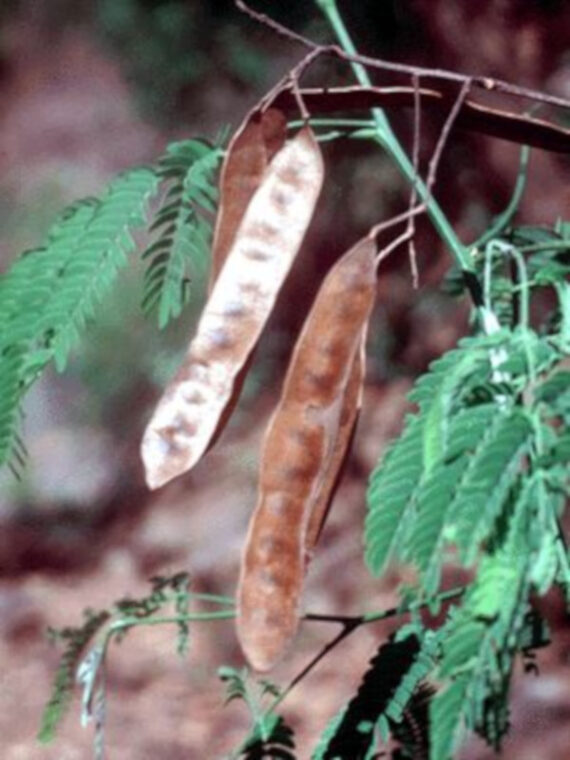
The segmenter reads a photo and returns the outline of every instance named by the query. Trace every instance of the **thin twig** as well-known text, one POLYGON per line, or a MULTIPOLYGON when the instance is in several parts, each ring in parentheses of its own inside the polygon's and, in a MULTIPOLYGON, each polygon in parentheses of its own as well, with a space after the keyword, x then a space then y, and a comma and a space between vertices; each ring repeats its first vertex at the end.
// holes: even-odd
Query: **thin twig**
POLYGON ((235 0, 236 7, 254 20, 270 28, 280 36, 310 48, 320 47, 307 38, 282 25, 264 13, 256 11, 251 8, 242 0, 235 0))
POLYGON ((303 121, 307 121, 309 117, 308 111, 305 106, 300 92, 299 81, 306 68, 308 68, 315 58, 319 56, 320 52, 317 47, 310 52, 279 80, 277 84, 267 93, 263 96, 256 108, 263 110, 267 108, 280 93, 287 89, 291 89, 300 109, 303 121))
POLYGON ((412 232, 409 227, 389 244, 379 251, 375 259, 376 267, 393 252, 397 248, 404 243, 411 239, 412 232))
POLYGON ((385 221, 379 223, 373 226, 368 233, 368 237, 372 239, 377 237, 380 233, 393 226, 409 220, 410 217, 414 217, 425 212, 426 210, 426 203, 420 203, 413 208, 409 208, 405 211, 385 221))
POLYGON ((317 51, 317 55, 333 55, 348 62, 359 63, 369 67, 410 76, 427 77, 451 82, 462 83, 468 82, 472 85, 486 91, 500 92, 517 97, 564 108, 570 108, 570 100, 562 97, 515 85, 507 81, 483 76, 473 76, 439 68, 428 68, 386 61, 359 54, 349 54, 337 45, 321 45, 273 20, 265 14, 256 11, 251 8, 242 0, 235 0, 236 7, 253 19, 271 29, 279 35, 298 43, 313 51, 317 51))
MULTIPOLYGON (((414 124, 412 157, 413 167, 415 175, 419 176, 420 139, 421 137, 421 112, 420 81, 418 75, 413 75, 412 79, 414 90, 414 124)), ((414 241, 415 233, 415 215, 410 215, 408 219, 408 225, 407 230, 410 235, 408 246, 409 261, 412 277, 412 284, 414 289, 419 288, 419 273, 417 265, 417 258, 414 241)), ((415 207, 417 199, 417 189, 415 181, 411 188, 409 204, 410 211, 415 207)))
MULTIPOLYGON (((266 713, 272 712, 285 698, 296 685, 334 648, 358 628, 364 625, 381 621, 400 615, 405 615, 428 606, 432 601, 420 602, 415 601, 375 613, 370 613, 358 616, 334 616, 314 614, 310 613, 304 616, 304 620, 315 622, 328 622, 342 624, 342 630, 327 643, 291 681, 287 686, 272 703, 266 713)), ((460 596, 465 592, 465 586, 458 586, 436 595, 439 602, 445 602, 460 596)))
POLYGON ((466 79, 463 83, 443 126, 433 154, 429 164, 428 175, 426 185, 430 195, 435 183, 439 162, 451 130, 468 93, 471 87, 471 79, 466 79))

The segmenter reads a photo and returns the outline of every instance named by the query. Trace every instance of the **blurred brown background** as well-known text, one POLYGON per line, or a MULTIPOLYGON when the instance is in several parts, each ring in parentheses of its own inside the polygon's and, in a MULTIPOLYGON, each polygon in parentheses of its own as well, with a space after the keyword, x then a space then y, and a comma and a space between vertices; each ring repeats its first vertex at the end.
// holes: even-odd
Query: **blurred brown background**
MULTIPOLYGON (((218 445, 192 473, 154 495, 145 490, 138 455, 140 433, 164 382, 178 362, 201 305, 201 282, 193 283, 194 300, 180 321, 162 333, 140 315, 141 265, 128 269, 63 376, 50 372, 29 393, 24 429, 30 459, 19 483, 7 471, 0 476, 0 744, 4 760, 73 760, 91 756, 90 732, 80 729, 76 701, 53 747, 39 747, 34 739, 59 653, 45 641, 45 627, 78 624, 83 607, 104 608, 123 595, 144 593, 148 576, 188 569, 198 591, 233 594, 240 547, 253 504, 260 437, 275 398, 287 353, 320 274, 368 225, 404 208, 408 190, 389 161, 373 148, 342 142, 325 146, 330 173, 318 216, 262 345, 238 412, 218 445)), ((300 49, 240 15, 229 0, 4 0, 0 6, 0 272, 22 250, 38 244, 55 214, 74 198, 98 193, 117 170, 154 160, 169 141, 195 135, 213 138, 226 125, 236 126, 253 103, 299 58, 300 49)), ((437 286, 450 260, 427 223, 420 223, 417 242, 421 290, 412 290, 405 250, 396 254, 383 271, 370 340, 366 402, 351 462, 310 573, 305 602, 310 611, 349 614, 393 605, 396 576, 377 582, 368 577, 360 558, 365 479, 390 437, 397 433, 411 379, 467 329, 467 309, 439 293, 437 286)), ((360 51, 389 59, 491 76, 570 97, 570 8, 567 0, 403 0, 338 2, 360 51)), ((242 665, 230 623, 194 626, 190 654, 183 662, 175 656, 172 630, 134 630, 121 648, 113 647, 108 670, 108 758, 220 758, 237 745, 247 729, 246 709, 235 703, 223 708, 223 690, 214 673, 220 664, 242 665)), ((541 677, 519 676, 514 685, 513 732, 505 747, 505 758, 552 760, 567 758, 570 745, 570 640, 566 618, 552 599, 547 612, 556 632, 555 645, 540 655, 541 677)), ((473 240, 507 203, 517 171, 518 148, 505 142, 457 133, 452 136, 443 158, 436 193, 463 241, 473 240)), ((348 697, 388 628, 360 629, 289 696, 283 712, 298 734, 298 758, 307 758, 319 732, 348 697)), ((534 150, 519 222, 550 224, 569 213, 568 159, 534 150)), ((264 12, 317 40, 329 39, 326 23, 313 3, 257 3, 264 12)), ((284 685, 337 629, 324 624, 304 628, 295 651, 271 676, 284 685)), ((320 62, 308 79, 312 84, 353 81, 346 66, 320 62)), ((411 144, 410 113, 390 114, 403 142, 411 144)), ((439 126, 423 118, 422 149, 427 160, 439 126)), ((482 760, 492 755, 476 742, 464 754, 482 760)), ((378 83, 398 83, 384 75, 378 83)))

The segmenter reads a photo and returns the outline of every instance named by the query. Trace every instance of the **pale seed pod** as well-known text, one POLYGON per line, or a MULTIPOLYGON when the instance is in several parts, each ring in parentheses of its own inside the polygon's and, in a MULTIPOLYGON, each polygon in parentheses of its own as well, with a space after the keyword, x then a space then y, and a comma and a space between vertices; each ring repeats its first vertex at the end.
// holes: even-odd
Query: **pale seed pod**
POLYGON ((146 430, 142 445, 142 455, 149 487, 156 488, 190 469, 201 457, 210 443, 225 409, 231 400, 238 375, 256 344, 299 248, 314 211, 323 180, 324 172, 321 151, 310 128, 306 126, 277 152, 267 170, 262 182, 251 198, 224 264, 217 278, 182 366, 167 388, 146 430))
POLYGON ((341 258, 325 278, 295 346, 279 403, 268 426, 263 445, 258 500, 252 517, 242 558, 237 595, 237 632, 245 656, 254 668, 261 671, 269 670, 283 655, 295 634, 299 623, 301 593, 305 574, 307 553, 316 540, 336 479, 336 474, 342 463, 356 417, 363 374, 361 352, 364 331, 373 305, 376 287, 374 242, 365 238, 341 258), (313 517, 316 505, 319 513, 313 517))
MULTIPOLYGON (((272 108, 262 112, 256 111, 250 112, 231 140, 226 154, 220 175, 220 200, 214 233, 208 291, 210 293, 230 251, 244 214, 255 192, 263 180, 269 164, 273 157, 283 146, 286 137, 287 121, 281 111, 272 108)), ((237 403, 253 357, 253 352, 241 368, 235 379, 232 394, 218 421, 216 429, 209 442, 208 449, 214 445, 223 431, 237 403)))

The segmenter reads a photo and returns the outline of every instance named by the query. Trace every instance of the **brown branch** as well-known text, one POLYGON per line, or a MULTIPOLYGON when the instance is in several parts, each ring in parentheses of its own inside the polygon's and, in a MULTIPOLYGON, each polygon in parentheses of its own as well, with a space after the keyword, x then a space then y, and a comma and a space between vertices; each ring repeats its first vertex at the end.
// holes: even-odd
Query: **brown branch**
POLYGON ((386 61, 359 54, 351 55, 337 45, 321 45, 300 34, 291 30, 262 13, 256 11, 251 8, 242 0, 234 0, 237 8, 255 20, 271 29, 279 35, 298 43, 314 51, 319 55, 333 55, 347 62, 356 62, 368 67, 411 76, 426 77, 452 82, 461 83, 468 81, 474 86, 487 91, 494 91, 547 104, 564 108, 570 108, 570 100, 565 98, 516 85, 506 81, 482 76, 473 76, 439 68, 427 68, 386 61))
POLYGON ((260 23, 276 32, 278 35, 312 49, 320 46, 314 43, 307 38, 282 25, 264 13, 256 11, 251 8, 242 0, 235 0, 236 7, 255 21, 260 23))
MULTIPOLYGON (((570 129, 528 115, 492 108, 466 98, 461 104, 454 123, 457 127, 555 152, 570 153, 570 129)), ((325 89, 321 88, 304 88, 299 91, 309 112, 330 113, 355 110, 368 110, 375 107, 414 107, 415 92, 413 87, 367 87, 357 85, 346 87, 325 89)), ((449 94, 435 89, 421 87, 420 92, 422 108, 441 112, 448 111, 450 104, 449 94)), ((274 89, 273 104, 285 112, 297 111, 297 105, 290 90, 281 85, 280 90, 274 89)))
POLYGON ((408 226, 405 231, 401 235, 396 238, 389 244, 379 251, 375 260, 377 266, 392 253, 397 248, 404 243, 410 240, 413 232, 408 226))
POLYGON ((417 204, 414 208, 409 208, 405 211, 385 221, 379 223, 373 226, 368 233, 368 237, 372 239, 378 236, 382 232, 391 227, 409 220, 412 216, 414 217, 426 211, 426 203, 417 204))

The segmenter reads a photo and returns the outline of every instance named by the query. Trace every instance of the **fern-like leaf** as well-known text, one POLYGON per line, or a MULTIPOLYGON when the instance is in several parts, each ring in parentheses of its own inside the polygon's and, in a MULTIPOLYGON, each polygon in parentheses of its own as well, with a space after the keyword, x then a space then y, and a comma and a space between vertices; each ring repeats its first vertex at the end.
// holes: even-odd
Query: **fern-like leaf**
POLYGON ((287 725, 281 716, 273 715, 272 725, 268 733, 267 738, 256 737, 251 739, 243 750, 240 756, 241 760, 295 760, 294 750, 295 748, 294 733, 290 726, 287 725))
POLYGON ((566 420, 570 420, 570 371, 560 370, 554 373, 535 389, 534 396, 535 402, 543 405, 547 417, 552 417, 559 416, 566 420))
POLYGON ((431 702, 430 709, 430 724, 432 728, 430 740, 430 760, 449 760, 461 737, 460 733, 462 712, 468 695, 469 676, 463 676, 458 678, 438 693, 431 702))
MULTIPOLYGON (((372 475, 368 491, 368 512, 365 531, 366 561, 372 573, 380 574, 391 557, 409 558, 405 546, 421 492, 431 505, 436 503, 438 512, 425 546, 420 552, 419 564, 424 570, 434 549, 433 544, 441 530, 441 509, 448 503, 462 468, 460 463, 447 464, 458 455, 447 452, 454 416, 464 403, 474 403, 470 397, 476 389, 488 384, 496 368, 491 359, 497 356, 498 350, 513 338, 506 329, 491 336, 481 336, 463 339, 456 348, 431 364, 428 372, 419 379, 408 396, 409 400, 418 405, 420 413, 409 418, 401 437, 392 447, 372 475), (438 471, 430 478, 435 467, 438 471)), ((478 428, 475 415, 460 433, 468 434, 464 446, 473 446, 473 432, 469 428, 469 423, 478 428)), ((432 567, 433 583, 437 583, 437 567, 432 567)), ((496 401, 496 393, 492 390, 489 400, 496 401)), ((429 520, 428 510, 424 508, 424 519, 429 520)), ((500 398, 503 404, 507 397, 502 391, 500 398)), ((460 440, 453 443, 456 448, 463 444, 460 440)))
POLYGON ((129 233, 133 228, 145 223, 147 201, 154 192, 157 182, 155 175, 147 169, 136 169, 122 175, 110 184, 101 200, 88 199, 75 203, 62 214, 49 231, 45 246, 22 255, 0 279, 0 390, 3 400, 0 404, 0 464, 7 460, 15 442, 17 409, 22 395, 51 359, 60 370, 64 368, 69 354, 87 320, 93 315, 96 304, 107 294, 113 284, 119 267, 126 262, 126 254, 135 247, 129 233))
POLYGON ((87 611, 84 625, 79 628, 66 628, 61 631, 51 631, 52 637, 66 642, 65 649, 55 676, 51 697, 44 710, 42 721, 38 736, 40 742, 47 743, 53 740, 57 727, 63 717, 72 697, 75 675, 76 671, 87 645, 95 635, 110 618, 110 614, 107 610, 96 613, 87 611))
POLYGON ((494 554, 486 554, 481 562, 477 576, 466 595, 462 607, 450 617, 443 630, 441 663, 437 675, 447 683, 434 699, 431 708, 432 740, 430 757, 434 760, 447 760, 451 755, 462 726, 480 731, 497 747, 508 726, 508 714, 504 711, 514 654, 522 647, 522 642, 527 636, 528 596, 530 589, 529 570, 532 558, 532 511, 535 505, 533 481, 529 480, 521 490, 512 509, 508 527, 503 543, 494 554))
POLYGON ((434 694, 434 688, 427 684, 421 684, 411 696, 403 712, 402 719, 398 724, 391 723, 393 737, 398 741, 399 746, 392 754, 392 760, 429 760, 429 739, 430 735, 429 716, 429 706, 434 694))
POLYGON ((485 404, 464 409, 454 416, 450 423, 450 427, 446 458, 437 462, 429 476, 421 485, 417 494, 418 511, 409 540, 406 555, 424 574, 425 579, 430 579, 430 583, 423 586, 427 596, 437 590, 440 566, 443 558, 442 551, 446 529, 449 531, 454 519, 452 506, 456 489, 470 462, 498 411, 496 404, 485 404))
POLYGON ((463 343, 458 349, 448 352, 442 358, 431 364, 429 373, 423 377, 409 395, 409 399, 418 403, 425 420, 423 437, 424 445, 424 468, 427 476, 433 467, 445 454, 449 430, 449 423, 454 402, 459 392, 466 393, 467 388, 466 381, 470 378, 470 385, 486 375, 489 367, 489 352, 482 351, 472 339, 463 343))
POLYGON ((532 426, 527 416, 516 407, 509 412, 497 415, 495 420, 472 457, 449 508, 449 512, 453 517, 455 528, 454 538, 460 550, 462 559, 468 563, 473 561, 480 542, 488 536, 508 494, 520 473, 522 457, 528 449, 532 433, 532 426))
POLYGON ((40 323, 48 303, 56 297, 66 269, 73 260, 77 244, 83 235, 99 206, 99 201, 88 198, 73 204, 63 211, 49 230, 44 247, 25 252, 17 259, 9 270, 0 279, 0 345, 4 346, 21 341, 39 340, 40 336, 40 323))
POLYGON ((160 160, 158 172, 160 178, 168 183, 168 188, 150 231, 157 232, 158 237, 143 254, 143 259, 149 260, 144 283, 143 308, 146 313, 157 310, 159 327, 164 327, 172 319, 178 316, 187 300, 187 285, 191 274, 196 268, 204 270, 208 255, 212 229, 210 218, 215 211, 218 191, 213 183, 213 176, 222 155, 221 149, 200 140, 189 140, 169 146, 167 154, 160 160))
POLYGON ((412 525, 415 509, 414 496, 423 471, 423 421, 417 416, 410 416, 407 420, 403 433, 372 474, 367 494, 368 510, 365 527, 366 561, 371 573, 380 575, 391 558, 400 554, 405 544, 405 540, 412 525))
POLYGON ((10 460, 13 455, 18 452, 17 439, 17 432, 20 400, 23 386, 23 374, 25 351, 20 344, 5 347, 0 354, 0 464, 10 460))
MULTIPOLYGON (((391 699, 387 705, 384 713, 387 719, 393 724, 399 724, 403 719, 406 711, 417 691, 435 667, 440 653, 441 641, 441 632, 422 630, 420 635, 421 643, 419 650, 408 670, 404 673, 401 681, 395 690, 391 699)), ((403 638, 401 631, 397 638, 403 638)))
POLYGON ((420 641, 413 633, 400 641, 391 640, 381 646, 377 654, 371 661, 369 670, 365 674, 357 693, 342 712, 340 719, 335 719, 324 735, 328 740, 327 745, 322 740, 313 756, 313 760, 364 760, 370 756, 376 742, 376 725, 380 717, 384 714, 402 683, 403 678, 414 664, 420 652, 420 641))
POLYGON ((100 201, 89 199, 75 204, 63 214, 51 229, 45 246, 20 258, 6 275, 0 289, 6 296, 0 315, 0 346, 20 341, 29 344, 30 353, 27 362, 27 370, 32 379, 52 357, 58 368, 63 370, 69 353, 86 321, 93 315, 95 305, 108 293, 118 270, 126 261, 125 255, 135 247, 130 235, 130 229, 145 223, 147 201, 156 189, 156 177, 148 169, 137 169, 125 173, 112 182, 100 201))
POLYGON ((132 230, 146 224, 148 200, 156 191, 157 181, 153 172, 143 168, 126 172, 111 183, 86 228, 74 247, 72 258, 61 272, 61 279, 54 297, 47 302, 39 322, 39 328, 46 337, 46 347, 50 349, 58 369, 63 369, 69 352, 79 338, 80 331, 93 315, 96 305, 110 290, 115 281, 118 269, 126 264, 126 255, 134 250, 135 244, 131 235, 132 230))

